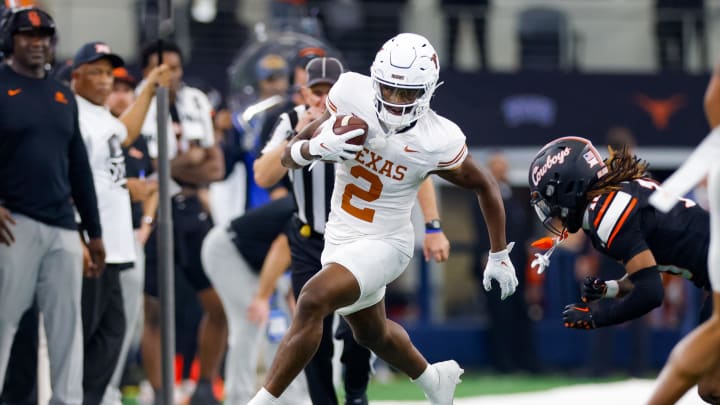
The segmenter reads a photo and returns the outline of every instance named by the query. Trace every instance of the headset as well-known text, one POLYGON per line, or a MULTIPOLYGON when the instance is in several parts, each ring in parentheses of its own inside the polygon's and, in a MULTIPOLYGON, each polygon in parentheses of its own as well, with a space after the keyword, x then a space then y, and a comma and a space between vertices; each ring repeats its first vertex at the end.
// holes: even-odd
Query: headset
POLYGON ((15 24, 15 19, 24 12, 35 11, 44 15, 49 20, 52 31, 51 42, 53 45, 56 41, 56 32, 54 20, 52 18, 48 13, 34 6, 13 9, 9 8, 5 9, 0 20, 0 52, 7 56, 13 53, 13 32, 11 32, 15 24))

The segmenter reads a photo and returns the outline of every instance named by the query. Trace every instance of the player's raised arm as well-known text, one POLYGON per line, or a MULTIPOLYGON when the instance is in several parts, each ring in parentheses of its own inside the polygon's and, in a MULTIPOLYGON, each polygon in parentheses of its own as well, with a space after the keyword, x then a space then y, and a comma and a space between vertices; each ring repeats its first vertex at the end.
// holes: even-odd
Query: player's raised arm
POLYGON ((496 280, 501 286, 501 299, 505 299, 514 293, 518 283, 514 267, 509 257, 513 244, 507 244, 505 231, 506 219, 504 206, 498 184, 490 173, 475 163, 469 154, 463 161, 457 168, 450 170, 440 170, 433 172, 448 181, 458 186, 472 190, 476 193, 487 227, 491 248, 489 253, 488 262, 484 271, 483 284, 486 291, 491 290, 491 280, 496 280))
POLYGON ((506 220, 504 206, 498 185, 490 173, 485 169, 476 164, 469 154, 464 162, 457 168, 453 170, 440 170, 433 172, 444 179, 460 187, 473 190, 476 194, 485 219, 487 224, 488 232, 490 238, 491 252, 496 252, 505 249, 507 244, 506 242, 505 225, 506 220))

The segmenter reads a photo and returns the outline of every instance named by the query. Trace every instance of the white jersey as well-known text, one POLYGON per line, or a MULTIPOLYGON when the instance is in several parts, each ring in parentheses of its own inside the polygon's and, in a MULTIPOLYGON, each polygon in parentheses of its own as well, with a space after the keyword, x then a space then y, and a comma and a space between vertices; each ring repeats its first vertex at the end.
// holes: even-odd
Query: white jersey
POLYGON ((338 244, 363 238, 386 240, 412 257, 414 239, 411 221, 411 211, 420 185, 431 171, 455 169, 461 165, 468 153, 464 135, 460 128, 452 122, 430 110, 418 119, 412 128, 403 132, 386 136, 377 117, 374 102, 375 94, 370 76, 349 72, 343 74, 331 89, 327 101, 329 111, 334 115, 356 115, 368 123, 368 137, 362 150, 354 160, 337 166, 330 217, 326 229, 325 236, 328 241, 338 244))
POLYGON ((80 130, 87 150, 89 162, 92 170, 100 217, 103 233, 103 240, 106 251, 106 262, 116 264, 134 262, 136 258, 135 251, 135 242, 132 223, 131 205, 129 193, 126 187, 126 178, 124 157, 121 145, 127 136, 127 130, 123 123, 113 116, 106 107, 93 104, 80 96, 76 96, 78 106, 80 130))
MULTIPOLYGON (((179 142, 176 138, 176 130, 173 126, 171 117, 168 118, 168 151, 169 159, 173 159, 177 155, 178 149, 186 151, 190 142, 198 142, 201 147, 208 148, 215 144, 212 119, 212 106, 207 97, 201 90, 187 86, 182 86, 178 91, 175 104, 180 120, 180 131, 182 135, 179 142)), ((147 142, 149 154, 154 159, 158 157, 158 147, 156 105, 156 98, 152 99, 144 122, 141 131, 147 142)), ((142 88, 142 83, 135 91, 138 95, 142 88)))

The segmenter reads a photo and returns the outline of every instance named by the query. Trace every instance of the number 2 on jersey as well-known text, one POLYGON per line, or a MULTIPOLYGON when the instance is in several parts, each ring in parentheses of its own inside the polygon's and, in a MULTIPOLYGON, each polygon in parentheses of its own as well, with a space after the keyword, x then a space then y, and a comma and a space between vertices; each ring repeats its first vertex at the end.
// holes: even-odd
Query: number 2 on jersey
POLYGON ((351 204, 352 197, 354 196, 361 200, 369 202, 375 201, 379 198, 383 188, 383 185, 379 177, 365 168, 364 166, 356 165, 350 170, 350 174, 356 178, 361 178, 370 183, 369 189, 364 189, 355 184, 348 184, 345 188, 342 197, 341 208, 351 215, 361 220, 368 222, 373 222, 375 210, 370 208, 359 208, 351 204))

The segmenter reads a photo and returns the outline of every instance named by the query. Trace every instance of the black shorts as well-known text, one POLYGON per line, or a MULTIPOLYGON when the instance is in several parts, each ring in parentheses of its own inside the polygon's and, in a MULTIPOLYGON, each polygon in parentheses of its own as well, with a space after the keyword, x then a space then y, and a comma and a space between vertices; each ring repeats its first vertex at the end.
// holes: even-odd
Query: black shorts
POLYGON ((309 279, 321 270, 321 256, 324 246, 324 236, 313 231, 309 237, 301 236, 300 229, 303 224, 295 215, 290 222, 286 230, 290 246, 292 260, 291 267, 291 278, 295 297, 299 296, 299 292, 309 279))
MULTIPOLYGON (((180 273, 188 282, 196 292, 209 288, 211 284, 204 271, 201 262, 201 249, 204 238, 212 227, 212 222, 209 216, 203 211, 199 200, 195 197, 185 197, 177 196, 172 199, 173 228, 174 240, 174 256, 176 275, 180 273)), ((145 247, 146 262, 145 293, 154 297, 158 297, 159 289, 157 269, 157 242, 156 231, 152 231, 145 247)))
POLYGON ((231 238, 240 253, 255 273, 259 273, 269 249, 273 242, 283 231, 296 209, 293 197, 291 195, 271 201, 257 208, 248 211, 243 215, 232 220, 228 227, 231 238))

